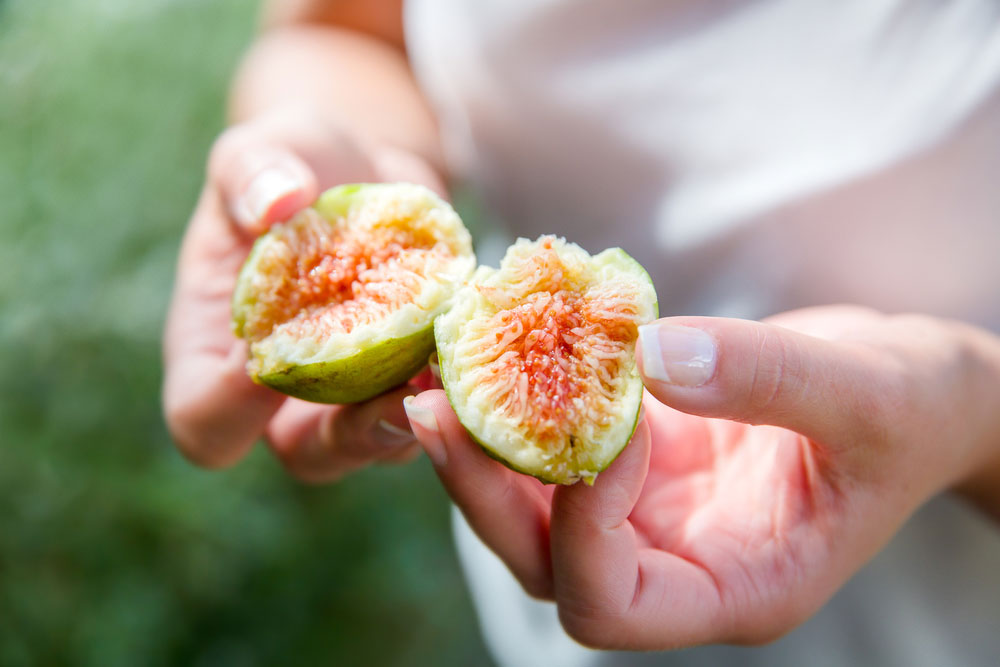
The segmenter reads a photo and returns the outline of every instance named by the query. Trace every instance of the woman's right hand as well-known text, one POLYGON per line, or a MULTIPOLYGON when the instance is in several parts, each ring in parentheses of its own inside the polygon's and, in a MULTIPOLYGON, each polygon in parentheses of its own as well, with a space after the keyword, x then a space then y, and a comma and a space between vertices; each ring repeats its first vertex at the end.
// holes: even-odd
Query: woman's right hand
POLYGON ((318 405, 290 398, 252 382, 246 373, 247 344, 233 335, 230 323, 232 291, 239 271, 256 237, 273 224, 312 204, 322 190, 346 182, 406 181, 420 183, 443 194, 443 185, 431 167, 415 155, 377 143, 307 113, 284 111, 229 128, 218 138, 210 154, 206 183, 183 239, 164 339, 165 371, 163 402, 167 425, 180 450, 193 462, 208 467, 224 467, 241 459, 258 439, 263 436, 290 473, 309 483, 328 481, 372 462, 407 461, 419 452, 403 410, 402 399, 428 386, 428 374, 368 402, 346 406, 318 405))
POLYGON ((1000 519, 1000 336, 970 326, 926 316, 884 315, 860 307, 826 306, 783 313, 764 323, 722 318, 672 317, 656 321, 640 332, 637 361, 649 394, 632 442, 593 485, 546 486, 491 459, 467 434, 442 391, 428 391, 406 404, 409 416, 445 487, 478 536, 503 560, 530 595, 555 601, 565 630, 581 643, 603 649, 662 650, 712 643, 758 644, 776 639, 807 619, 894 535, 911 513, 935 493, 955 487, 1000 519))

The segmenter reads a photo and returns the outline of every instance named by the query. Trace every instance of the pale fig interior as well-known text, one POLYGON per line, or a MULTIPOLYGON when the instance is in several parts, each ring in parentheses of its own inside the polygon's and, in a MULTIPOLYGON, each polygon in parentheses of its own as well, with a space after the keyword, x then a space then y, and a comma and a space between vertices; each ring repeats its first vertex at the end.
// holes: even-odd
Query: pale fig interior
MULTIPOLYGON (((424 200, 371 196, 345 211, 345 215, 331 219, 309 208, 287 223, 278 225, 256 246, 238 285, 234 307, 238 334, 251 341, 254 354, 250 372, 259 372, 269 365, 302 364, 341 358, 379 340, 404 336, 430 326, 434 316, 443 310, 454 290, 472 270, 474 259, 468 234, 452 211, 429 207, 424 200)), ((372 189, 402 186, 365 186, 372 189)))
POLYGON ((484 444, 515 467, 557 482, 592 477, 616 454, 631 433, 642 392, 633 358, 638 326, 655 317, 655 295, 646 275, 630 258, 623 262, 615 254, 592 257, 578 247, 550 236, 534 242, 520 241, 506 255, 499 271, 480 269, 470 287, 460 292, 455 309, 439 321, 438 349, 451 373, 445 379, 463 422, 484 444))
POLYGON ((343 226, 333 227, 317 213, 310 210, 299 219, 277 232, 276 242, 258 261, 259 286, 255 302, 250 308, 244 329, 247 339, 257 341, 269 336, 276 327, 303 338, 319 338, 336 333, 349 333, 358 326, 382 320, 402 305, 413 301, 428 276, 443 270, 454 257, 447 245, 437 240, 425 229, 388 225, 373 229, 360 229, 343 226))

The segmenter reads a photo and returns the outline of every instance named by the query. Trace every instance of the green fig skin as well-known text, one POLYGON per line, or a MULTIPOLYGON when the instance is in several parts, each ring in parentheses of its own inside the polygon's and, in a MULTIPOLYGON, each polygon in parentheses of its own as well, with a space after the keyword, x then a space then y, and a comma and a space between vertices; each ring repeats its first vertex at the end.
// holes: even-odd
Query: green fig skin
POLYGON ((405 383, 419 373, 427 364, 427 360, 434 348, 433 328, 429 328, 406 337, 389 339, 349 357, 334 361, 290 366, 253 377, 257 382, 293 397, 317 403, 344 404, 363 402, 405 383))

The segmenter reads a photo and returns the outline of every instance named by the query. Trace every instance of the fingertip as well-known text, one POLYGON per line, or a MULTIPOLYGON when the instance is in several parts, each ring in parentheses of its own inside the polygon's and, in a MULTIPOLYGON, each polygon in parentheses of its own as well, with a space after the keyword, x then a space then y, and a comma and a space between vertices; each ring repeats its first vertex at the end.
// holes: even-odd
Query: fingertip
POLYGON ((260 134, 259 130, 249 126, 236 126, 226 131, 216 142, 209 160, 209 178, 221 194, 232 219, 237 225, 252 234, 259 234, 275 222, 287 219, 313 202, 319 193, 316 175, 303 159, 285 147, 275 144, 260 134))
POLYGON ((412 397, 408 402, 411 407, 407 411, 412 409, 418 411, 422 414, 428 412, 434 416, 436 427, 436 432, 450 441, 458 439, 467 435, 448 399, 443 389, 428 389, 412 397))
POLYGON ((272 224, 289 219, 296 213, 310 205, 317 198, 316 178, 301 161, 294 157, 286 155, 274 160, 254 173, 245 184, 238 185, 229 197, 230 208, 234 221, 255 235, 267 230, 272 224))
POLYGON ((486 455, 481 448, 472 438, 458 419, 443 390, 428 390, 406 400, 404 404, 415 434, 436 467, 442 480, 450 490, 467 489, 469 493, 477 493, 483 482, 514 473, 502 464, 486 455))
POLYGON ((430 390, 406 400, 406 408, 415 432, 425 450, 435 463, 435 469, 446 491, 477 534, 507 565, 530 596, 550 600, 553 594, 548 534, 549 501, 538 480, 512 470, 488 456, 463 427, 442 390, 430 390), (435 446, 441 447, 441 458, 435 460, 435 446))
POLYGON ((435 410, 436 402, 434 397, 425 397, 426 394, 433 393, 434 389, 414 396, 407 396, 403 401, 403 406, 412 430, 418 441, 434 465, 439 468, 444 467, 447 462, 447 450, 442 437, 440 424, 435 410))
POLYGON ((281 195, 275 197, 267 207, 256 226, 265 229, 274 223, 287 220, 294 216, 297 212, 311 205, 316 200, 315 183, 300 183, 296 187, 281 195))
POLYGON ((699 387, 710 381, 715 373, 718 354, 718 344, 711 332, 687 323, 682 324, 674 322, 671 318, 665 318, 638 328, 639 337, 637 351, 639 370, 649 386, 670 385, 680 387, 699 387))
POLYGON ((589 523, 596 522, 602 528, 613 528, 627 519, 639 497, 647 475, 650 453, 650 429, 643 413, 630 441, 610 466, 598 475, 592 486, 578 483, 556 489, 554 511, 575 521, 581 519, 589 523))
POLYGON ((422 392, 414 396, 411 402, 415 404, 431 410, 435 412, 447 412, 451 410, 447 397, 444 391, 439 389, 431 389, 422 392))

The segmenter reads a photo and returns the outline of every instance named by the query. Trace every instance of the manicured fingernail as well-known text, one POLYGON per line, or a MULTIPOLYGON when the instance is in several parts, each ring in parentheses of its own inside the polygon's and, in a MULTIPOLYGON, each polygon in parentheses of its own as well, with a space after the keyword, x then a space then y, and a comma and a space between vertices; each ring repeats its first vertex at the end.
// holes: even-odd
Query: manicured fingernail
POLYGON ((642 372, 649 379, 686 387, 695 387, 703 384, 711 378, 715 370, 717 353, 715 340, 706 332, 691 327, 661 324, 651 324, 639 327, 639 341, 642 351, 642 372))
POLYGON ((444 445, 441 439, 438 422, 434 414, 431 410, 415 405, 413 396, 407 396, 403 401, 404 409, 411 422, 430 433, 432 437, 420 440, 421 444, 434 464, 439 467, 443 466, 447 460, 447 456, 444 445))
POLYGON ((377 429, 375 435, 375 439, 382 445, 388 448, 396 448, 413 443, 416 439, 412 432, 408 430, 395 425, 385 419, 379 419, 377 423, 377 429))
POLYGON ((260 222, 274 203, 283 197, 304 188, 305 184, 293 173, 286 168, 278 166, 271 166, 262 170, 249 182, 244 191, 236 200, 233 205, 233 213, 242 224, 250 226, 260 222))

